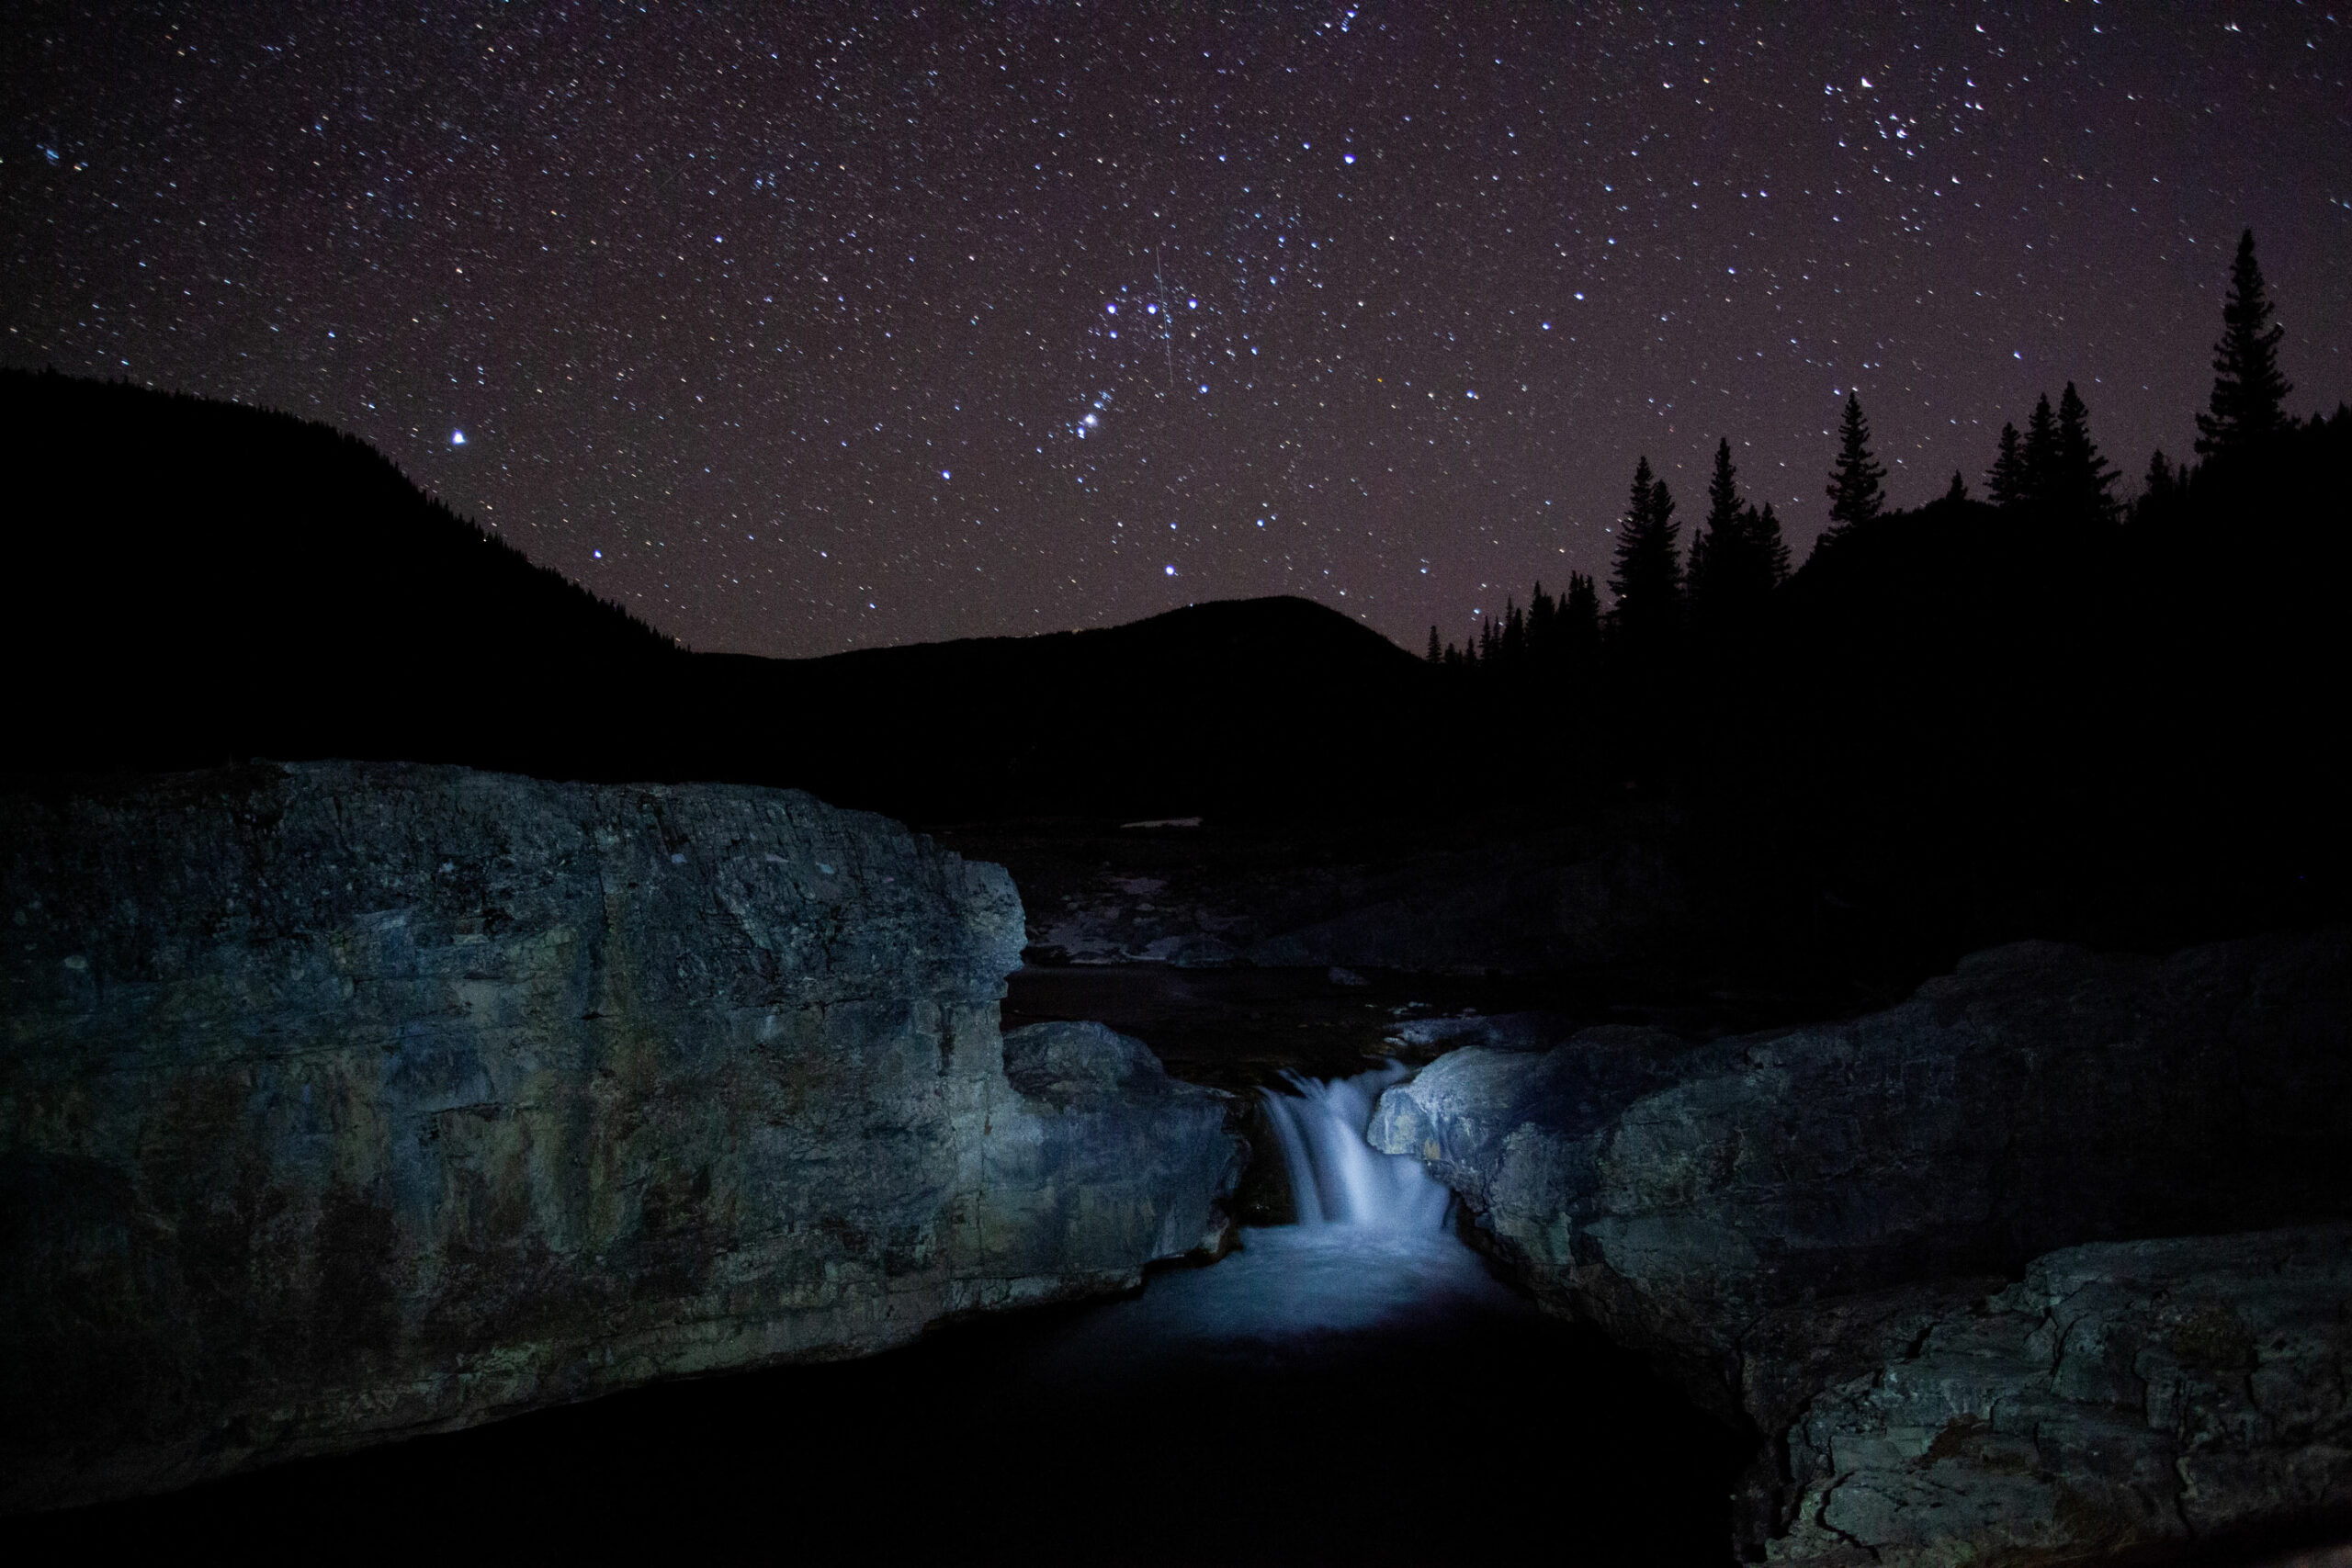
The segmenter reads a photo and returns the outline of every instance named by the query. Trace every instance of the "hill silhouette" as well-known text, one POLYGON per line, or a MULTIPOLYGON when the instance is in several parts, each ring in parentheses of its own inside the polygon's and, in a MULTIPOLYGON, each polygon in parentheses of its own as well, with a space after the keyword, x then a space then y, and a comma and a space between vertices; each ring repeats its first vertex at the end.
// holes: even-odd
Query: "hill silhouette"
POLYGON ((1377 756, 1430 685, 1421 662, 1344 615, 1295 597, 1191 606, 1116 628, 869 650, 799 661, 689 652, 420 493, 390 462, 355 437, 280 413, 131 387, 0 371, 0 438, 17 502, 0 547, 8 562, 0 648, 19 675, 10 748, 18 773, 194 767, 249 756, 409 758, 569 777, 729 780, 808 787, 835 802, 932 821, 1010 814, 1145 817, 1374 804, 1392 787, 1377 756))
POLYGON ((1019 815, 1272 815, 1329 804, 1378 805, 1393 793, 1380 758, 1431 695, 1431 674, 1419 660, 1350 618, 1303 598, 1279 597, 1193 605, 1113 628, 864 650, 802 661, 704 656, 701 694, 715 714, 773 715, 781 727, 716 742, 707 756, 717 771, 808 780, 818 793, 926 819, 1019 815), (825 736, 859 736, 863 755, 809 743, 825 736))

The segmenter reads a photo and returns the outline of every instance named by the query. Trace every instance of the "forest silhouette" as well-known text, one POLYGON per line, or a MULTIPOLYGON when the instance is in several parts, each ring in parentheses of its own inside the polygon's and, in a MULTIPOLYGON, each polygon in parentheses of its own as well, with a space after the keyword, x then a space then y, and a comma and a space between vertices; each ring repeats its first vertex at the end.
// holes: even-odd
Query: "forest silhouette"
POLYGON ((102 775, 331 755, 457 762, 552 776, 779 784, 931 825, 1018 818, 1102 821, 1200 814, 1269 832, 1347 822, 1374 842, 1409 824, 1478 823, 1494 839, 1572 818, 1622 825, 1677 867, 1690 912, 1675 941, 1713 978, 1878 993, 1992 942, 2036 935, 2145 949, 2346 916, 2346 863, 2337 774, 2352 412, 2295 419, 2276 358, 2279 337, 2249 233, 2240 245, 2193 457, 2154 456, 2128 502, 2073 383, 2003 429, 1975 496, 1965 475, 1924 505, 1890 507, 1860 400, 1848 398, 1826 486, 1832 525, 1795 570, 1773 509, 1746 501, 1725 438, 1686 548, 1676 499, 1645 459, 1636 466, 1605 588, 1581 573, 1417 658, 1339 614, 1295 598, 1198 605, 1121 627, 778 660, 689 652, 417 492, 392 465, 356 438, 271 412, 46 374, 0 372, 10 483, 5 647, 14 675, 8 770, 30 788, 107 788, 102 775))
POLYGON ((1977 500, 1961 473, 1937 500, 1890 510, 1860 398, 1848 396, 1827 485, 1831 524, 1794 573, 1775 518, 1741 501, 1727 439, 1718 446, 1705 520, 1679 562, 1673 501, 1643 459, 1617 529, 1611 611, 1580 576, 1558 600, 1537 588, 1457 648, 1431 628, 1427 660, 1481 729, 1522 738, 1491 787, 1595 802, 1615 790, 1660 794, 1679 808, 1698 942, 1749 953, 1750 964, 1904 976, 1989 942, 2035 934, 2144 948, 2346 916, 2346 858, 2336 752, 2347 637, 2342 601, 2352 495, 2352 411, 2295 420, 2276 359, 2280 337, 2249 231, 2240 240, 2194 462, 2152 454, 2141 492, 2126 503, 2075 383, 2002 431, 1977 500))

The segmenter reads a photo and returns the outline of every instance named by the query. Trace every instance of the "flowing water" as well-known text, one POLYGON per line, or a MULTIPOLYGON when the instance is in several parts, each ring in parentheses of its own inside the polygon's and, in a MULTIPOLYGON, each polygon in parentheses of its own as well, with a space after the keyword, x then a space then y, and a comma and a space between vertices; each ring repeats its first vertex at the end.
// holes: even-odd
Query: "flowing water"
POLYGON ((1262 1100, 1281 1145, 1298 1224, 1310 1227, 1330 1224, 1392 1232, 1428 1232, 1442 1226, 1452 1197, 1414 1158, 1379 1154, 1365 1138, 1381 1091, 1407 1078, 1411 1070, 1399 1062, 1351 1077, 1320 1081, 1285 1072, 1293 1091, 1261 1090, 1262 1100))
POLYGON ((1452 1194, 1411 1158, 1380 1154, 1365 1139, 1379 1093, 1410 1075, 1404 1064, 1394 1064, 1350 1077, 1318 1080, 1285 1073, 1289 1089, 1261 1091, 1267 1120, 1275 1133, 1297 1223, 1243 1229, 1234 1252, 1212 1267, 1155 1274, 1140 1297, 1096 1309, 1053 1347, 1045 1368, 1054 1373, 1113 1366, 1227 1359, 1299 1364, 1359 1353, 1362 1336, 1434 1329, 1459 1320, 1523 1317, 1530 1310, 1495 1279, 1448 1226, 1452 1194))

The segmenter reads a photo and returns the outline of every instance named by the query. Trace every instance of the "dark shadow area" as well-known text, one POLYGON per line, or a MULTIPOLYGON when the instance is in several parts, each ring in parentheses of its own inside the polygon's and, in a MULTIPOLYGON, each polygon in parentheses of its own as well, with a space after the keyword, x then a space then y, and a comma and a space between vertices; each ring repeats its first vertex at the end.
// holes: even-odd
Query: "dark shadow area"
POLYGON ((1351 1333, 1140 1355, 1124 1365, 1065 1364, 1055 1353, 1105 1308, 1054 1309, 937 1331, 914 1347, 868 1360, 677 1382, 345 1457, 305 1461, 153 1499, 10 1521, 2 1536, 33 1557, 159 1550, 273 1553, 343 1538, 364 1519, 368 1551, 402 1555, 527 1540, 534 1549, 684 1550, 722 1541, 734 1552, 823 1561, 1069 1563, 1411 1563, 1506 1561, 1530 1551, 1600 1564, 1725 1562, 1728 1482, 1744 1455, 1730 1437, 1605 1341, 1523 1310, 1490 1304, 1351 1333))

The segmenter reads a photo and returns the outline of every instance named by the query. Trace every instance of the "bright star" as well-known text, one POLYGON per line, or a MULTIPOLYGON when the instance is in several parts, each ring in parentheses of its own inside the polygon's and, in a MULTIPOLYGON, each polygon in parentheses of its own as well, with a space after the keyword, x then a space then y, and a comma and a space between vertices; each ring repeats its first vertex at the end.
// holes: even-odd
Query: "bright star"
POLYGON ((456 446, 462 446, 466 444, 466 435, 462 430, 457 430, 452 433, 449 445, 456 446))

